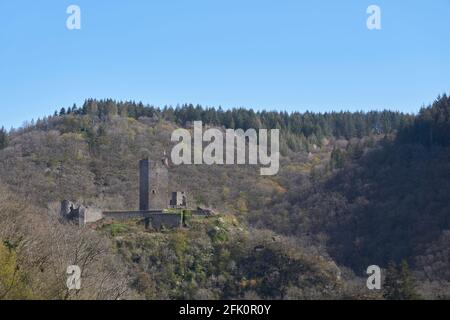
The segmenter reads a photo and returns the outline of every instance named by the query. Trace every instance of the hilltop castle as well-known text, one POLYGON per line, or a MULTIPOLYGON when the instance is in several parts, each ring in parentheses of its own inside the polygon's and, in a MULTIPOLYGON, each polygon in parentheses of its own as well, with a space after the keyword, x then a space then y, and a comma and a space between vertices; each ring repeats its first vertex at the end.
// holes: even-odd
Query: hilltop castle
POLYGON ((60 214, 65 220, 74 221, 78 221, 79 225, 83 226, 100 221, 108 222, 119 221, 134 219, 139 219, 143 220, 147 228, 159 230, 163 228, 177 228, 185 225, 185 214, 205 216, 212 214, 210 210, 198 208, 194 210, 188 208, 187 194, 183 191, 176 191, 171 193, 169 198, 169 167, 168 160, 165 154, 160 161, 151 161, 147 158, 139 161, 139 210, 135 211, 104 211, 90 207, 78 206, 71 202, 66 200, 62 201, 60 214))

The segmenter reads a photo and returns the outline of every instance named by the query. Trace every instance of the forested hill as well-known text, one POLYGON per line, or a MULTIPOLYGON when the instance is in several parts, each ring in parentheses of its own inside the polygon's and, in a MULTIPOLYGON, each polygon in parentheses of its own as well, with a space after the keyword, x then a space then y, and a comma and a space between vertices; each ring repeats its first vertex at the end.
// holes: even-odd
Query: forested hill
MULTIPOLYGON (((375 264, 385 268, 392 263, 409 262, 413 275, 403 267, 395 277, 414 277, 417 285, 416 291, 425 298, 449 296, 450 270, 448 259, 450 243, 450 99, 445 94, 415 116, 391 111, 312 113, 260 112, 244 109, 223 110, 190 105, 158 108, 137 103, 89 99, 80 107, 72 106, 8 132, 0 129, 0 244, 0 260, 7 254, 9 264, 20 265, 25 283, 31 281, 30 292, 18 286, 18 296, 41 293, 46 297, 64 297, 64 281, 54 285, 55 274, 64 279, 66 271, 57 263, 71 262, 71 253, 77 245, 85 246, 86 254, 100 251, 90 270, 114 276, 116 287, 82 292, 83 297, 113 298, 126 287, 131 297, 148 298, 366 298, 364 274, 366 267, 375 264), (172 166, 170 170, 170 189, 188 190, 190 203, 214 208, 224 216, 189 230, 154 234, 143 233, 136 225, 112 226, 108 229, 82 231, 60 223, 57 218, 59 201, 66 199, 111 210, 136 209, 138 196, 137 164, 142 154, 149 154, 151 159, 159 159, 164 150, 171 150, 170 134, 177 128, 186 127, 199 119, 209 126, 232 128, 280 128, 281 156, 279 175, 262 178, 254 166, 172 166)), ((376 296, 406 298, 415 296, 409 287, 380 293, 376 296)), ((92 274, 92 289, 98 274, 92 274)))
POLYGON ((180 126, 185 126, 192 121, 203 121, 204 124, 234 129, 240 128, 245 130, 249 128, 257 129, 262 128, 273 129, 277 128, 282 130, 281 148, 284 153, 289 149, 293 151, 302 151, 312 144, 321 145, 323 138, 349 139, 354 138, 360 138, 376 134, 389 134, 410 125, 414 119, 413 115, 390 111, 354 112, 334 112, 328 113, 296 112, 256 111, 242 108, 229 110, 218 108, 203 107, 199 105, 185 104, 174 108, 169 106, 158 108, 140 103, 130 102, 120 102, 112 100, 101 100, 87 99, 80 109, 75 105, 68 108, 62 108, 51 117, 46 117, 30 124, 39 129, 49 129, 48 121, 59 116, 73 115, 88 116, 100 120, 106 120, 117 115, 134 119, 145 118, 159 119, 174 123, 180 126))
POLYGON ((449 249, 450 214, 450 98, 445 95, 440 97, 429 107, 422 109, 411 125, 402 128, 397 135, 387 136, 374 145, 368 140, 361 140, 344 148, 334 147, 330 157, 331 173, 325 174, 313 183, 309 180, 301 179, 292 180, 292 188, 285 194, 279 196, 274 201, 274 206, 255 214, 254 222, 260 225, 270 224, 273 229, 290 234, 302 234, 307 233, 326 238, 327 247, 332 256, 339 264, 348 266, 361 274, 366 271, 362 266, 375 264, 387 267, 390 263, 408 261, 424 279, 439 281, 441 289, 450 279, 449 249), (283 219, 281 224, 270 217, 276 210, 283 219))

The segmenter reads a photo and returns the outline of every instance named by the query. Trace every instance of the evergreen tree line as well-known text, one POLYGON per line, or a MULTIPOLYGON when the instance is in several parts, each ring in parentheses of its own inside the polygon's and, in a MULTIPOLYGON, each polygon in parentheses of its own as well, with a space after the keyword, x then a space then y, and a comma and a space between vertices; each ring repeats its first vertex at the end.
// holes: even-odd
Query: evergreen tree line
POLYGON ((425 146, 429 147, 437 145, 440 146, 450 146, 450 97, 445 94, 443 96, 439 96, 431 106, 426 108, 422 108, 418 116, 414 120, 411 126, 408 127, 401 131, 398 137, 399 141, 409 143, 419 143, 425 146))
POLYGON ((222 126, 233 129, 265 128, 272 129, 281 129, 291 149, 296 149, 296 144, 301 144, 306 141, 320 144, 320 140, 325 137, 332 137, 349 139, 355 137, 359 138, 375 134, 388 134, 400 129, 412 123, 414 116, 394 111, 346 112, 314 113, 307 111, 303 113, 297 112, 289 113, 285 111, 255 111, 251 109, 237 108, 230 110, 223 110, 221 107, 217 108, 203 107, 199 105, 185 104, 174 107, 170 106, 159 108, 132 101, 126 102, 118 102, 110 99, 104 100, 87 99, 80 109, 75 105, 69 109, 62 108, 59 112, 55 112, 55 116, 68 114, 89 115, 103 119, 118 115, 137 119, 141 117, 154 117, 172 121, 182 126, 195 121, 201 121, 205 124, 216 126, 222 126))
MULTIPOLYGON (((85 101, 82 107, 73 106, 68 108, 62 108, 54 113, 54 117, 71 114, 78 115, 88 115, 103 121, 113 116, 120 116, 138 119, 142 117, 148 117, 175 122, 181 126, 185 126, 194 121, 201 121, 205 124, 233 129, 266 128, 270 129, 277 128, 281 130, 281 148, 282 152, 289 149, 293 151, 308 150, 311 144, 321 145, 322 139, 330 137, 347 139, 358 138, 375 134, 387 134, 398 132, 398 141, 402 143, 419 143, 429 147, 435 145, 450 146, 450 97, 445 94, 438 97, 432 105, 422 109, 417 116, 393 111, 348 112, 348 111, 320 113, 307 112, 265 111, 255 111, 251 109, 237 108, 229 110, 190 104, 179 105, 175 107, 167 106, 160 108, 133 101, 117 101, 110 99, 103 100, 89 99, 85 101)), ((0 149, 6 148, 8 141, 8 133, 3 127, 0 131, 0 149)))

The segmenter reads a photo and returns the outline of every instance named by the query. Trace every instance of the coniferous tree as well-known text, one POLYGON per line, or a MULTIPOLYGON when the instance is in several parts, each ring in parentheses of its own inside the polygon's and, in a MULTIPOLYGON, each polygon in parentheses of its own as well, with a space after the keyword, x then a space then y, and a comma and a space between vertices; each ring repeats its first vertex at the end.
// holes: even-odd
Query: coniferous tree
POLYGON ((408 263, 404 260, 398 267, 395 263, 391 263, 388 268, 384 285, 384 292, 383 297, 389 300, 415 300, 420 299, 420 296, 417 294, 415 281, 409 269, 408 263))
POLYGON ((345 156, 343 152, 338 148, 334 148, 331 154, 331 165, 332 169, 340 169, 344 167, 345 161, 345 156))
POLYGON ((8 135, 3 126, 0 130, 0 150, 1 150, 7 147, 8 143, 8 135))
POLYGON ((72 113, 77 114, 78 114, 77 104, 76 106, 75 102, 72 107, 72 113))

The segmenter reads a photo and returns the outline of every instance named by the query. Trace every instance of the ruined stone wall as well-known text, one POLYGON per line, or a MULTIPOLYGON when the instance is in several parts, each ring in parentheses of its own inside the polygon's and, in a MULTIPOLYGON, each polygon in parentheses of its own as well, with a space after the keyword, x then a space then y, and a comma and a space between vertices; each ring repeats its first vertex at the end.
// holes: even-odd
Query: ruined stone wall
POLYGON ((121 221, 126 221, 132 219, 145 219, 146 228, 148 228, 156 230, 160 230, 164 228, 169 229, 180 228, 183 224, 183 213, 170 214, 172 213, 164 213, 161 211, 156 210, 152 211, 134 211, 112 212, 103 212, 103 216, 106 222, 121 221))
POLYGON ((61 206, 60 215, 64 220, 79 224, 79 226, 85 226, 86 224, 95 222, 101 220, 103 217, 102 212, 100 209, 92 207, 84 207, 86 206, 76 204, 67 200, 61 201, 61 206))
POLYGON ((148 218, 150 215, 155 214, 162 214, 162 211, 161 211, 155 210, 157 211, 119 211, 103 212, 103 218, 107 221, 123 221, 133 219, 141 219, 148 218))
POLYGON ((62 217, 66 218, 70 215, 72 211, 75 206, 73 203, 67 200, 63 200, 61 203, 61 207, 60 214, 62 217))
POLYGON ((97 208, 87 207, 80 207, 79 214, 79 224, 80 226, 84 226, 87 224, 96 222, 102 219, 103 215, 101 210, 97 208))
POLYGON ((183 216, 181 213, 177 214, 160 213, 162 214, 153 214, 148 217, 146 221, 146 226, 147 228, 156 230, 167 229, 181 228, 183 225, 183 216))
POLYGON ((186 208, 187 206, 187 196, 185 192, 181 192, 180 191, 176 192, 172 192, 170 203, 170 207, 173 208, 186 208))

